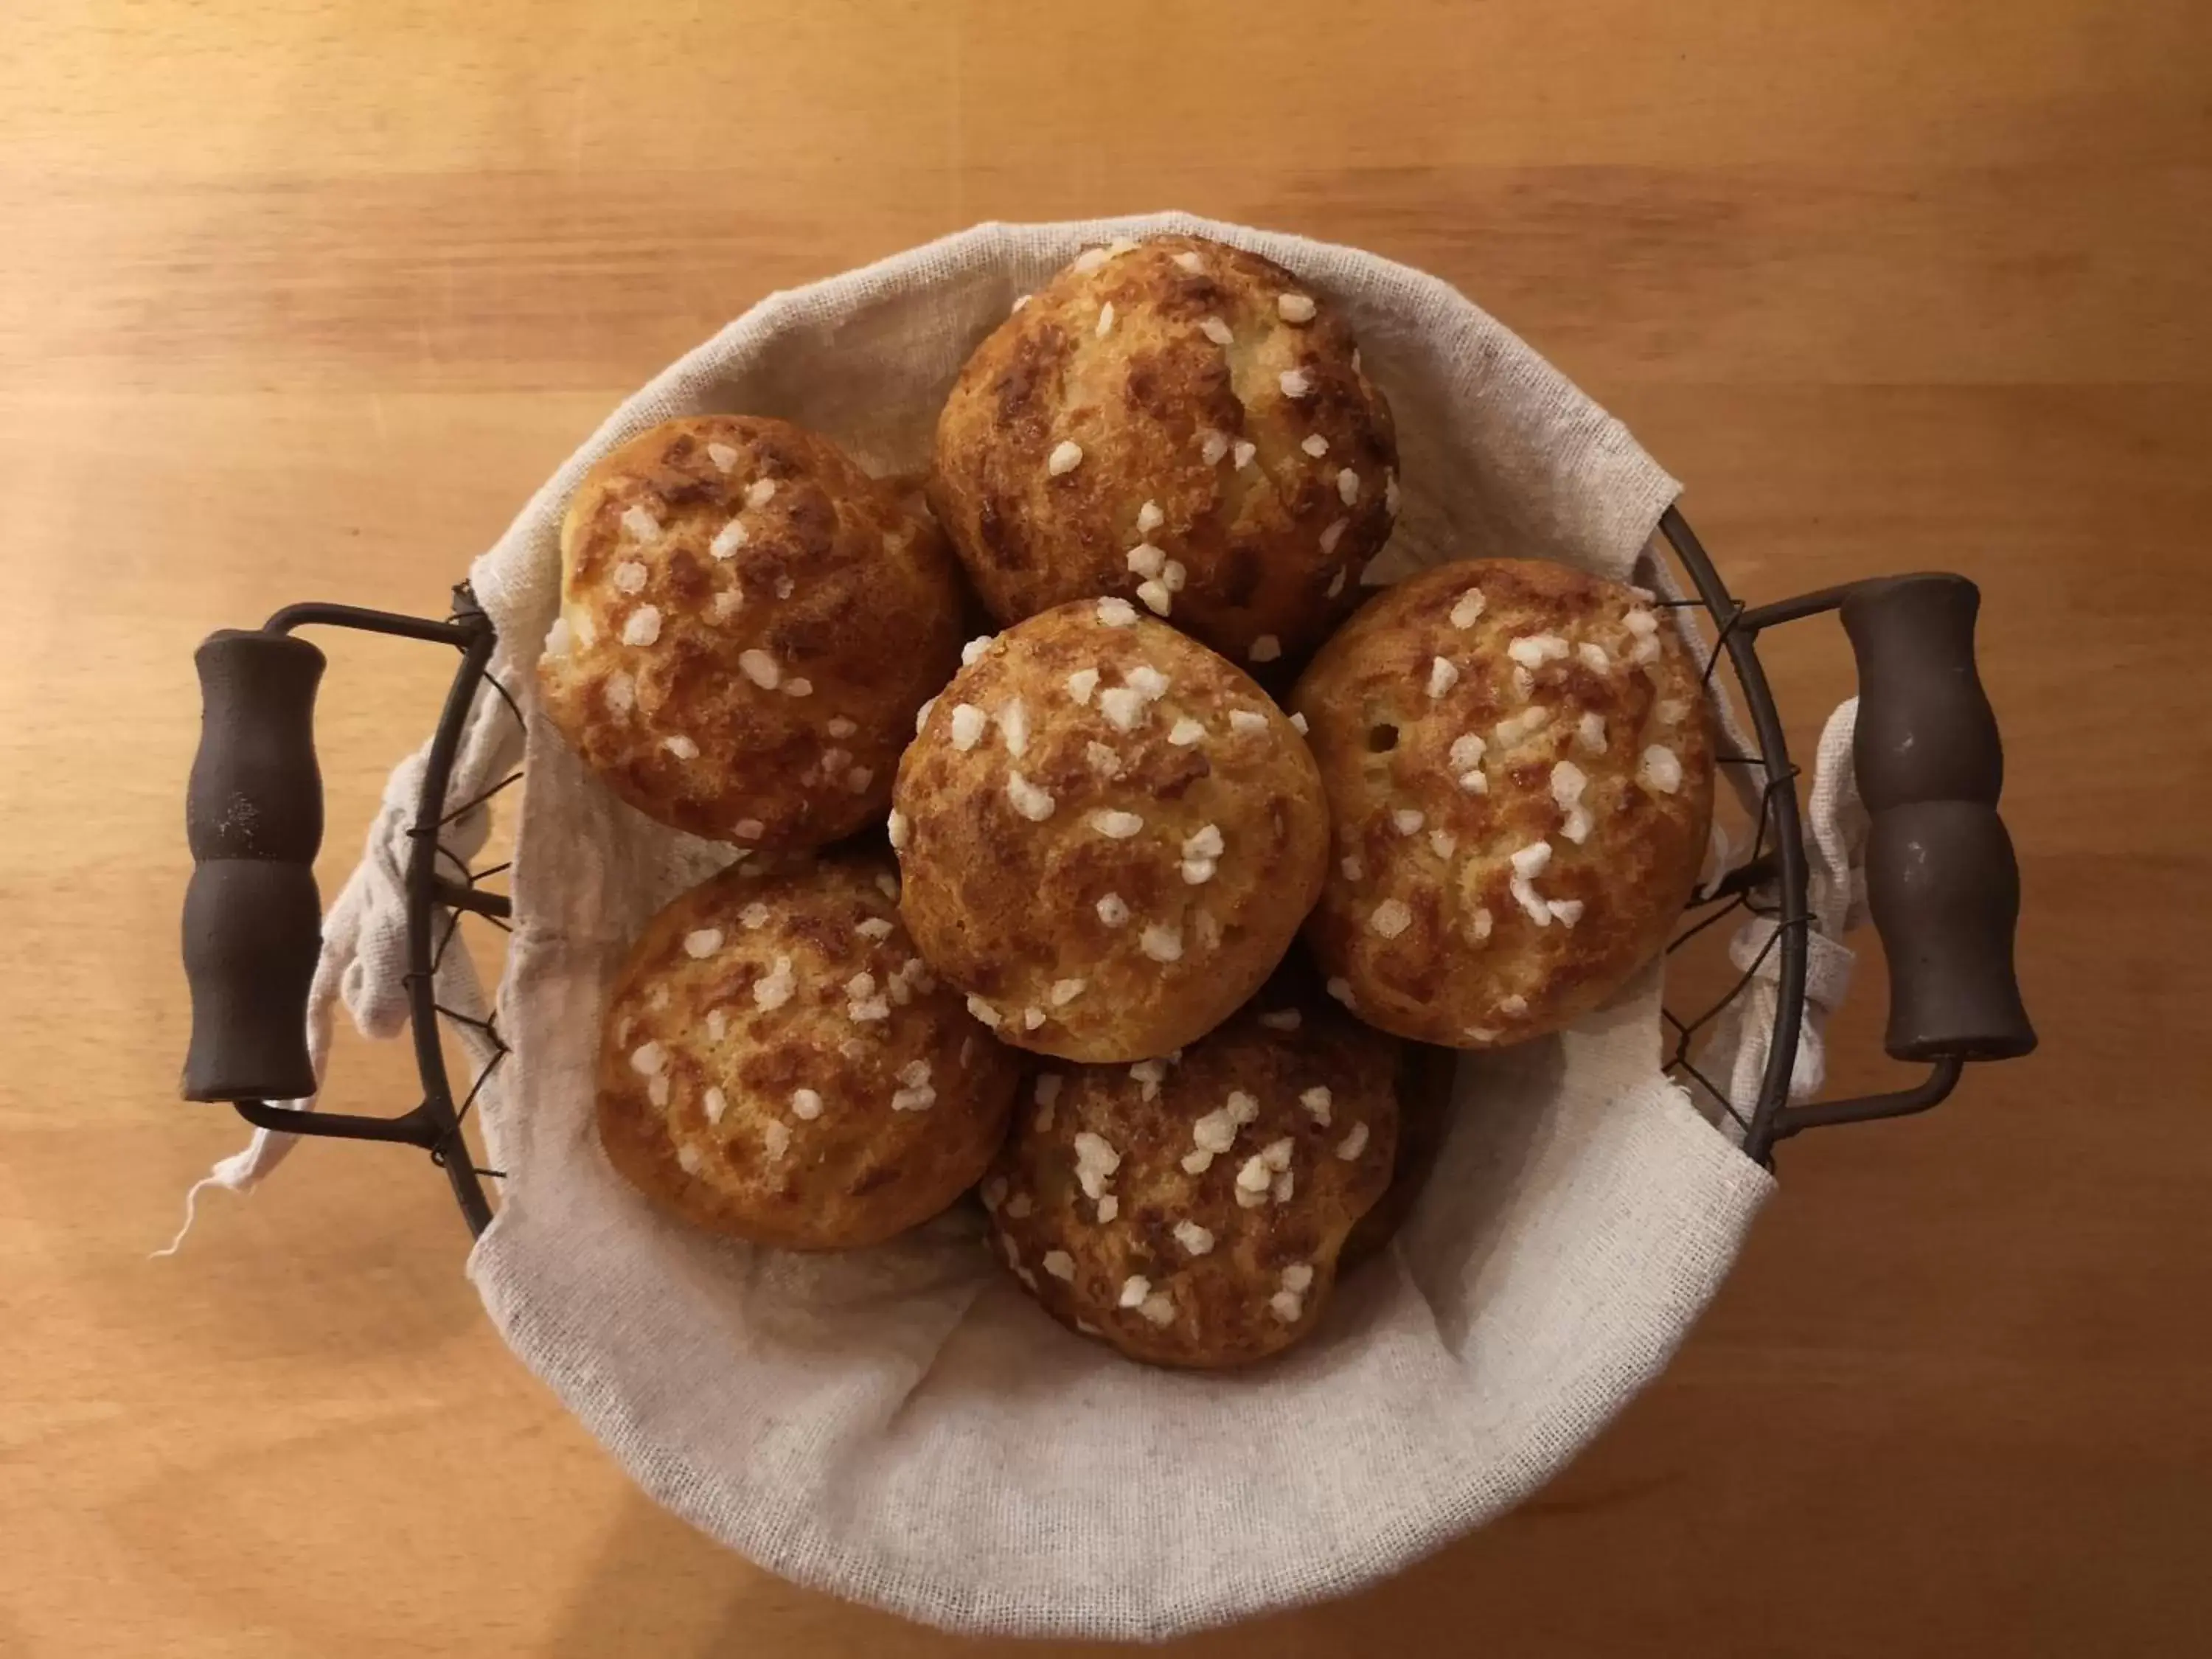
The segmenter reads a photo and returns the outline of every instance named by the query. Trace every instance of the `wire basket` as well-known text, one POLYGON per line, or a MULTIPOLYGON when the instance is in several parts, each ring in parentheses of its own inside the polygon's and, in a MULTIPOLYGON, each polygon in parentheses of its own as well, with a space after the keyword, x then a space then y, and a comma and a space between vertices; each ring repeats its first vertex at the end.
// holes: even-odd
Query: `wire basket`
MULTIPOLYGON (((1667 509, 1658 528, 1680 574, 1662 574, 1662 605, 1704 611, 1708 684, 1725 661, 1756 748, 1718 757, 1743 784, 1754 818, 1747 855, 1693 896, 1668 955, 1739 911, 1772 921, 1764 947, 1723 995, 1687 1013, 1665 1006, 1668 1070, 1733 1122, 1747 1157, 1771 1168, 1777 1144, 1806 1129, 1922 1112, 1948 1097, 1967 1063, 2026 1054, 2036 1042, 2013 978, 2012 942, 2018 907, 2017 865, 1996 806, 2002 775, 1999 733, 1973 666, 1977 588, 1955 574, 1876 578, 1755 607, 1735 598, 1679 510, 1667 509), (1792 1103, 1789 1091, 1801 1044, 1808 949, 1808 860, 1793 762, 1757 647, 1770 628, 1839 610, 1857 656, 1863 691, 1854 752, 1869 823, 1869 903, 1892 971, 1887 1052, 1928 1068, 1916 1086, 1873 1096, 1792 1103), (1761 1084, 1747 1109, 1698 1068, 1696 1042, 1779 954, 1774 1012, 1761 1084)), ((185 910, 185 955, 196 1016, 182 1091, 188 1100, 229 1103, 249 1124, 281 1133, 417 1146, 444 1171, 471 1234, 482 1234, 494 1213, 484 1182, 501 1174, 475 1163, 462 1133, 471 1108, 508 1051, 492 1011, 476 1018, 438 1001, 437 971, 468 914, 507 927, 510 901, 493 885, 509 866, 471 867, 446 842, 447 830, 522 778, 519 769, 456 806, 444 804, 464 728, 480 696, 495 696, 520 726, 516 700, 490 670, 495 628, 463 584, 447 617, 435 621, 325 603, 285 607, 258 630, 223 630, 200 647, 204 726, 187 810, 196 870, 185 910), (312 711, 323 654, 296 633, 314 625, 379 632, 454 647, 460 659, 429 749, 410 828, 405 882, 408 997, 422 1098, 393 1117, 298 1111, 272 1103, 312 1096, 318 1085, 301 1036, 320 923, 311 866, 321 838, 321 803, 313 749, 312 711), (441 1019, 464 1026, 488 1055, 458 1096, 440 1039, 441 1019)))

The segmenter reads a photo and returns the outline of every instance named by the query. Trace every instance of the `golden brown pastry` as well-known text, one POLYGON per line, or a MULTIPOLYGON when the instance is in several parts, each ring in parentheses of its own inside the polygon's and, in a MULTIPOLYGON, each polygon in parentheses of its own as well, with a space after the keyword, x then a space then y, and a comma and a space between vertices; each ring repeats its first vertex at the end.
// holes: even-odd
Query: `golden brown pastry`
POLYGON ((763 1243, 805 1249, 849 1248, 883 1241, 941 1212, 978 1177, 1001 1140, 1019 1073, 1019 1060, 979 1026, 918 957, 898 920, 894 866, 879 854, 849 854, 737 866, 677 899, 650 921, 619 974, 603 1025, 598 1076, 599 1132, 611 1163, 647 1197, 696 1225, 763 1243))
POLYGON ((981 1191, 997 1250, 1013 1273, 1054 1317, 1140 1360, 1191 1368, 1237 1366, 1282 1350, 1316 1328, 1334 1284, 1339 1254, 1352 1227, 1386 1189, 1399 1121, 1392 1089, 1399 1046, 1323 1003, 1287 1001, 1270 990, 1215 1032, 1176 1055, 1127 1066, 1082 1066, 1040 1073, 981 1191))
POLYGON ((890 834, 905 873, 902 911, 921 951, 937 971, 970 995, 969 1007, 1009 1043, 1070 1059, 1127 1061, 1169 1051, 1208 1031, 1259 988, 1283 956, 1320 888, 1328 842, 1327 814, 1312 758, 1291 723, 1243 672, 1203 647, 1112 597, 1062 605, 970 647, 972 659, 935 700, 899 768, 890 834))
POLYGON ((963 599, 955 562, 936 527, 908 512, 893 486, 870 478, 828 439, 774 419, 714 414, 664 422, 603 458, 574 493, 562 529, 562 609, 538 665, 547 714, 573 748, 621 798, 656 820, 701 836, 761 849, 805 848, 842 838, 884 811, 893 769, 919 707, 957 665, 963 599))
POLYGON ((1168 236, 1089 250, 1027 300, 974 352, 939 417, 931 501, 993 614, 1010 623, 1075 598, 1116 593, 1152 609, 1242 665, 1301 656, 1358 602, 1359 572, 1386 541, 1397 506, 1395 441, 1388 403, 1362 371, 1352 334, 1329 301, 1270 260, 1195 237, 1168 236))
POLYGON ((1363 1018, 1406 1037, 1463 1048, 1508 1045, 1559 1028, 1597 1005, 1663 945, 1691 892, 1706 848, 1714 753, 1700 676, 1674 625, 1638 591, 1544 562, 1499 560, 1457 563, 1428 571, 1380 595, 1328 642, 1300 681, 1291 702, 1308 721, 1332 807, 1336 842, 1326 890, 1307 934, 1334 990, 1363 1018))

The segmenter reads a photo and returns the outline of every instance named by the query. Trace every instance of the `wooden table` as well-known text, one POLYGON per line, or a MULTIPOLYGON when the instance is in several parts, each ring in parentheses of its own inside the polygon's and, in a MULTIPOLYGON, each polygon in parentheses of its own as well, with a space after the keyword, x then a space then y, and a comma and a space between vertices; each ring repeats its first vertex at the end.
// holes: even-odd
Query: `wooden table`
MULTIPOLYGON (((2045 1047, 1923 1120, 1814 1137, 1784 1149, 1784 1192, 1677 1364, 1571 1471, 1516 1516, 1370 1595, 1189 1644, 1202 1654, 2188 1654, 2212 1647, 2212 1249, 2207 1249, 2207 521, 2212 431, 2212 12, 2199 2, 1648 6, 1639 0, 1231 7, 727 3, 643 13, 608 4, 12 0, 0 17, 0 516, 11 623, 0 662, 0 1652, 10 1655, 922 1655, 969 1646, 780 1584, 655 1510, 505 1352, 459 1274, 465 1240, 440 1182, 414 1154, 313 1145, 251 1200, 215 1194, 181 1255, 156 1261, 189 1181, 242 1139, 228 1115, 173 1098, 186 1018, 174 946, 197 637, 311 595, 424 611, 620 394, 762 295, 971 222, 1174 204, 1367 246, 1456 281, 1607 402, 1691 487, 1686 505, 1742 593, 1760 599, 1884 569, 1958 568, 1984 585, 1982 663, 2012 750, 2007 808, 2026 876, 2021 968, 2045 1047)), ((338 641, 323 705, 330 891, 353 857, 386 767, 427 732, 448 663, 420 646, 338 641)), ((1841 635, 1811 623, 1770 653, 1799 745, 1850 682, 1841 635)), ((1872 961, 1834 1036, 1838 1090, 1880 1085, 1881 970, 1872 961)), ((383 1110, 412 1099, 403 1054, 343 1042, 331 1103, 383 1110)))

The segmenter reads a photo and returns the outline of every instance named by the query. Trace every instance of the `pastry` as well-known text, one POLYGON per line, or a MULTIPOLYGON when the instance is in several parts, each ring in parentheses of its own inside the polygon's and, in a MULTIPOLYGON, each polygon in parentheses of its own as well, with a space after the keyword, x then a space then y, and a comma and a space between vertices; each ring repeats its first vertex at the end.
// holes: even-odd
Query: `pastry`
POLYGON ((1380 594, 1330 640, 1298 682, 1291 704, 1306 720, 1329 799, 1335 839, 1325 889, 1306 933, 1332 990, 1365 1021, 1418 1041, 1471 1049, 1511 1044, 1559 1028, 1595 1006, 1662 947, 1691 893, 1706 848, 1715 763, 1710 716, 1698 670, 1677 629, 1645 593, 1550 562, 1495 559, 1437 567, 1380 594))
POLYGON ((1072 1060, 1130 1061, 1168 1052, 1207 1032, 1258 989, 1283 957, 1321 885, 1328 830, 1319 777, 1300 734, 1261 689, 1237 667, 1117 597, 1065 605, 970 646, 971 660, 934 701, 898 772, 890 830, 904 874, 902 915, 931 967, 969 995, 970 1010, 1011 1044, 1072 1060))
POLYGON ((1334 1286, 1339 1254, 1352 1225, 1377 1201, 1390 1179, 1398 1119, 1392 1088, 1400 1046, 1322 1002, 1304 1005, 1266 994, 1180 1054, 1126 1066, 1047 1069, 1038 1074, 981 1193, 1000 1259, 1053 1317, 1136 1358, 1173 1366, 1213 1368, 1248 1364, 1282 1350, 1316 1328, 1334 1286))
POLYGON ((961 995, 939 982, 915 952, 898 918, 894 866, 879 854, 850 854, 739 865, 680 896, 653 918, 619 973, 604 1021, 598 1073, 598 1123, 613 1166, 653 1202, 703 1228, 764 1243, 809 1250, 878 1243, 938 1214, 977 1179, 1003 1138, 1021 1064, 966 1012, 961 995))
POLYGON ((1388 402, 1364 374, 1350 329, 1329 298, 1267 258, 1196 237, 1167 236, 1088 250, 1028 299, 973 353, 938 422, 931 501, 988 606, 1005 623, 1080 597, 1116 594, 1170 621, 1242 665, 1299 659, 1358 603, 1359 573, 1388 538, 1398 500, 1395 442, 1388 402))
POLYGON ((596 465, 574 494, 562 529, 562 607, 538 663, 545 712, 572 748, 622 799, 658 821, 701 836, 764 851, 811 848, 843 837, 884 813, 896 757, 911 735, 915 711, 957 666, 963 596, 955 562, 935 526, 910 511, 892 486, 869 477, 830 440, 775 419, 714 415, 666 421, 620 446, 596 465))

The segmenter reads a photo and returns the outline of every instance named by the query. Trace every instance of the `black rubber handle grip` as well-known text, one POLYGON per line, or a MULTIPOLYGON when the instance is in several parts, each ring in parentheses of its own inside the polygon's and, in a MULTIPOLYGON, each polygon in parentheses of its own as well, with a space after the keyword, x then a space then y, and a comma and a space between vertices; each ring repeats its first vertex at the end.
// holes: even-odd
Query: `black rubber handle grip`
POLYGON ((326 662, 320 649, 288 634, 224 629, 208 637, 195 653, 204 699, 202 734, 188 788, 185 828, 195 865, 184 905, 181 950, 193 1008, 191 1042, 181 1082, 183 1097, 193 1101, 283 1100, 312 1096, 316 1085, 307 1044, 305 1014, 320 943, 320 904, 312 867, 324 832, 322 791, 313 735, 313 700, 326 662))
POLYGON ((1996 809, 2002 781, 2002 738, 1974 663, 1974 629, 1980 596, 1973 583, 1954 574, 1920 574, 1863 582, 1844 600, 1840 613, 1856 658, 1861 691, 1853 750, 1858 787, 1870 818, 1867 868, 1869 905, 1890 966, 1892 1001, 1885 1047, 1894 1058, 1998 1060, 2027 1054, 2037 1044, 2014 977, 2014 942, 2021 894, 2014 847, 1996 809))

